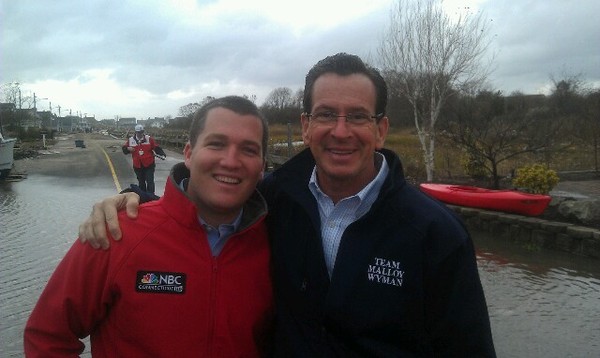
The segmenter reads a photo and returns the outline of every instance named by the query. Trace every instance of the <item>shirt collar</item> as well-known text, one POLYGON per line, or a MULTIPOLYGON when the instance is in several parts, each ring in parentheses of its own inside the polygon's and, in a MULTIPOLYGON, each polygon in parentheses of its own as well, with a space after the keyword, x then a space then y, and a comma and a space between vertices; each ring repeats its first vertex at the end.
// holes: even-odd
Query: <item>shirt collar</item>
MULTIPOLYGON (((241 221, 243 212, 243 208, 236 218, 232 223, 228 224, 223 224, 219 225, 217 229, 221 236, 222 235, 229 235, 237 231, 239 228, 241 221)), ((205 228, 212 227, 212 226, 205 221, 204 220, 199 214, 198 217, 200 224, 204 226, 205 228)))
MULTIPOLYGON (((225 230, 231 233, 236 232, 239 228, 241 222, 243 211, 243 207, 242 209, 236 218, 232 223, 228 224, 222 224, 217 228, 219 232, 225 230)), ((184 178, 179 184, 180 189, 185 193, 190 178, 184 178)), ((205 227, 210 225, 198 215, 199 223, 205 227)))

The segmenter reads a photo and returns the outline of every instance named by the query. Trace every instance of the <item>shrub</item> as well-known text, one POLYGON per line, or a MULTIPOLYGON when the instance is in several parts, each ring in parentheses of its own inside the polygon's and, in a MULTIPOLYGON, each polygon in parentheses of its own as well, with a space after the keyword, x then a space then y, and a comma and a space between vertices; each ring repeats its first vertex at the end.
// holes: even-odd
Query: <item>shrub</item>
POLYGON ((512 182, 514 186, 521 188, 530 193, 539 194, 547 194, 558 184, 559 179, 555 171, 547 168, 540 164, 535 164, 530 166, 526 166, 522 168, 517 169, 516 175, 512 182))
POLYGON ((476 155, 472 153, 464 153, 461 159, 461 164, 466 174, 470 177, 474 179, 479 180, 487 178, 488 172, 485 166, 484 161, 476 155))

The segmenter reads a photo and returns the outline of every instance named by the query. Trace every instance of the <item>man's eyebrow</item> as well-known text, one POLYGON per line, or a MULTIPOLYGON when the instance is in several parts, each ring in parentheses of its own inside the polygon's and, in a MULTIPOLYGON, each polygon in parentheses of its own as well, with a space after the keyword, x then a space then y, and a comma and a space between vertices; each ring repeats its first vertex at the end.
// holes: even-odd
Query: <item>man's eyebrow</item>
MULTIPOLYGON (((229 141, 229 139, 226 135, 218 133, 211 133, 206 136, 204 140, 213 140, 217 139, 218 140, 229 141)), ((260 141, 251 140, 249 139, 244 139, 246 140, 242 140, 241 144, 244 145, 251 145, 259 147, 257 148, 262 148, 262 145, 260 141)))
MULTIPOLYGON (((327 111, 336 113, 340 112, 332 106, 326 105, 320 105, 316 107, 315 108, 313 112, 320 111, 327 111)), ((350 109, 346 111, 349 113, 364 112, 368 112, 370 111, 365 108, 364 109, 362 106, 350 107, 350 109)))
POLYGON ((243 140, 242 143, 242 145, 248 145, 255 146, 259 149, 262 149, 262 146, 260 142, 252 140, 243 140))
POLYGON ((217 139, 221 139, 223 140, 228 138, 225 135, 217 133, 210 133, 206 135, 205 140, 217 139))

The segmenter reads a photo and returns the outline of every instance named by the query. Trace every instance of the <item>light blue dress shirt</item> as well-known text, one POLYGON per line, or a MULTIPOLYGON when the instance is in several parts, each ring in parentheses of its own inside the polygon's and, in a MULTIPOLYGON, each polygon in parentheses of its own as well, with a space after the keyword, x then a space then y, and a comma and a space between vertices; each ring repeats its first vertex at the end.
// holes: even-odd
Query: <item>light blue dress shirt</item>
POLYGON ((375 178, 357 194, 342 199, 335 205, 329 196, 322 192, 318 184, 317 179, 316 167, 314 168, 308 185, 311 192, 317 201, 318 205, 321 222, 321 234, 322 242, 326 264, 330 279, 335 265, 337 254, 343 233, 348 226, 368 212, 376 199, 383 183, 389 171, 387 163, 383 155, 379 153, 375 153, 376 157, 376 163, 380 163, 379 170, 375 178))
MULTIPOLYGON (((208 241, 211 251, 213 256, 218 256, 232 234, 238 230, 240 225, 243 212, 243 208, 235 220, 230 224, 221 224, 216 228, 208 224, 198 214, 198 219, 200 223, 205 229, 207 233, 208 241)), ((181 189, 185 192, 186 190, 188 179, 186 178, 179 185, 181 189)))
POLYGON ((216 228, 208 224, 199 216, 198 217, 200 222, 204 227, 207 231, 208 241, 213 256, 218 256, 222 250, 229 238, 234 233, 238 230, 242 215, 243 211, 242 209, 239 214, 232 224, 221 224, 216 228))

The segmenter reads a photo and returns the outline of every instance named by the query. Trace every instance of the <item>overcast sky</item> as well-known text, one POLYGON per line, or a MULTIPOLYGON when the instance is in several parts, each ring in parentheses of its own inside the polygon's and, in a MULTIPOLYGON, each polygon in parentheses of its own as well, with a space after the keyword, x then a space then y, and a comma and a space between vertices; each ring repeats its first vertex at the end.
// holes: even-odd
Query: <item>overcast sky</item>
MULTIPOLYGON (((23 98, 37 97, 37 109, 52 109, 57 115, 59 105, 63 116, 69 110, 97 118, 134 117, 138 119, 178 115, 179 107, 192 102, 199 102, 207 96, 220 96, 232 94, 255 96, 260 106, 270 91, 278 87, 288 87, 295 91, 303 87, 305 75, 312 65, 325 56, 339 52, 353 53, 372 60, 389 21, 392 0, 212 0, 0 0, 0 85, 19 82, 23 98)), ((593 87, 600 87, 600 0, 448 0, 444 2, 449 13, 468 7, 472 11, 482 11, 491 22, 492 50, 496 53, 495 70, 490 78, 491 86, 508 94, 517 90, 526 93, 545 93, 551 84, 551 77, 560 78, 562 74, 578 75, 593 87)))

